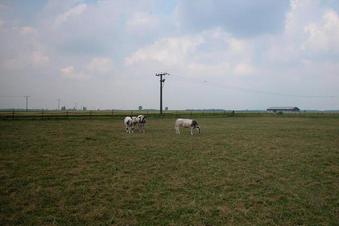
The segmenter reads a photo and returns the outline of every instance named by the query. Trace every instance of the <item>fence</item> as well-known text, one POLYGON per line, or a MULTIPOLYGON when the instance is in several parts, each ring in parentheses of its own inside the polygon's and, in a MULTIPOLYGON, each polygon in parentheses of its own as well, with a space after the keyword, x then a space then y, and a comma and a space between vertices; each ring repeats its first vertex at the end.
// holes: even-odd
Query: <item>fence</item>
POLYGON ((26 119, 33 120, 40 120, 61 119, 65 120, 70 119, 121 119, 127 116, 135 116, 141 114, 145 115, 148 118, 198 118, 205 117, 203 118, 212 117, 290 117, 329 118, 339 118, 339 113, 337 112, 329 113, 331 112, 320 112, 316 113, 312 112, 292 113, 277 114, 264 112, 249 112, 243 111, 241 112, 229 111, 170 111, 166 112, 161 115, 155 111, 125 111, 119 110, 101 111, 97 110, 89 111, 53 111, 49 110, 31 111, 17 111, 14 110, 10 111, 0 111, 0 120, 22 120, 26 119))
POLYGON ((114 119, 121 119, 126 116, 132 116, 142 114, 149 118, 172 118, 185 117, 225 117, 234 116, 234 112, 225 111, 211 112, 205 112, 183 111, 174 111, 163 113, 161 116, 158 112, 152 111, 113 111, 115 110, 107 111, 52 111, 48 110, 32 111, 0 111, 0 119, 7 120, 33 119, 45 120, 52 119, 105 119, 109 118, 114 119))

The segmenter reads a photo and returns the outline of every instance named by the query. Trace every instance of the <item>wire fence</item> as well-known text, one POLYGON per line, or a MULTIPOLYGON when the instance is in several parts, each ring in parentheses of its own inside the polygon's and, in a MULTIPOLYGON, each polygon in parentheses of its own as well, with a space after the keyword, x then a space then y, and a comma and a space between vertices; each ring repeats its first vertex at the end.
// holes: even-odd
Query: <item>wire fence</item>
POLYGON ((91 111, 53 111, 49 110, 29 111, 17 111, 14 110, 10 111, 0 111, 0 119, 5 120, 33 119, 47 120, 48 119, 105 119, 109 118, 114 119, 121 119, 127 116, 136 116, 141 114, 146 116, 148 118, 163 118, 186 117, 228 117, 234 115, 234 111, 232 112, 227 111, 209 112, 182 111, 172 111, 164 113, 160 116, 159 112, 151 111, 117 111, 113 110, 109 111, 99 111, 95 110, 91 111))
POLYGON ((288 112, 280 113, 258 112, 236 111, 168 111, 160 115, 158 111, 133 111, 111 110, 100 110, 78 111, 71 110, 71 111, 33 110, 29 111, 15 110, 9 111, 0 111, 0 120, 45 120, 60 119, 64 120, 71 119, 122 119, 126 116, 136 116, 141 114, 148 118, 197 118, 220 117, 306 117, 313 118, 311 117, 339 118, 339 112, 288 112))

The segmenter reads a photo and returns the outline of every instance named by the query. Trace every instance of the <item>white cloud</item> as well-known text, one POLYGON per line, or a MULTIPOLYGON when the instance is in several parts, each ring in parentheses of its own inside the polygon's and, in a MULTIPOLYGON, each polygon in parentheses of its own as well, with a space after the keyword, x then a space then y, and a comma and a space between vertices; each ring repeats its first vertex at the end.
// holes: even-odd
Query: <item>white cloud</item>
POLYGON ((67 79, 73 79, 80 80, 87 79, 88 77, 88 76, 80 71, 77 71, 74 66, 67 66, 62 68, 61 67, 60 72, 61 76, 67 79))
POLYGON ((283 33, 266 37, 266 42, 265 46, 267 47, 263 56, 268 63, 272 64, 284 65, 288 67, 299 64, 300 66, 304 60, 308 60, 312 58, 316 59, 315 64, 320 60, 328 60, 330 54, 339 52, 339 18, 337 12, 321 6, 321 1, 311 0, 306 0, 302 1, 296 0, 292 0, 290 10, 287 15, 285 21, 285 29, 283 33))
POLYGON ((143 12, 136 12, 126 21, 127 29, 131 31, 144 32, 149 30, 153 28, 157 25, 157 18, 151 14, 143 12))
POLYGON ((41 41, 37 29, 31 26, 9 26, 12 24, 7 24, 4 33, 2 30, 0 41, 4 42, 1 47, 2 49, 0 56, 1 62, 5 69, 8 70, 18 71, 23 70, 37 70, 46 69, 45 66, 49 65, 50 59, 48 51, 45 47, 43 41, 41 41))
POLYGON ((236 54, 245 54, 245 53, 248 49, 247 43, 244 41, 234 38, 231 38, 228 40, 226 40, 229 44, 231 51, 236 54))
POLYGON ((235 64, 234 70, 234 74, 239 75, 249 75, 254 73, 255 72, 255 68, 251 65, 249 64, 241 63, 236 65, 235 64))
POLYGON ((36 32, 36 31, 33 27, 29 26, 24 26, 19 29, 21 34, 24 35, 32 34, 36 32))
POLYGON ((149 46, 140 49, 130 56, 125 59, 125 64, 130 65, 146 61, 152 61, 164 64, 165 65, 175 65, 183 63, 189 55, 194 54, 195 48, 203 42, 203 38, 199 36, 192 37, 179 37, 165 38, 160 40, 149 46))
POLYGON ((145 64, 153 64, 154 65, 159 64, 168 67, 181 68, 183 74, 216 75, 226 75, 224 74, 242 75, 254 73, 255 69, 251 62, 253 52, 249 45, 245 40, 237 39, 217 28, 211 30, 203 31, 197 34, 188 36, 181 36, 161 39, 153 44, 140 49, 125 59, 126 66, 145 64))
POLYGON ((2 67, 7 70, 14 71, 42 69, 46 69, 46 67, 50 62, 50 60, 48 56, 44 53, 40 51, 36 50, 37 51, 27 52, 22 52, 21 55, 16 55, 12 57, 4 58, 1 63, 2 67))
POLYGON ((93 58, 88 65, 87 68, 90 73, 96 73, 103 74, 111 72, 113 68, 113 64, 111 59, 110 58, 102 57, 95 57, 97 58, 93 58))
POLYGON ((60 71, 62 75, 67 76, 71 76, 73 75, 75 70, 74 67, 75 66, 66 66, 68 67, 61 68, 60 71))
POLYGON ((313 21, 317 20, 320 14, 321 15, 323 10, 320 6, 320 4, 319 0, 291 0, 290 3, 290 9, 286 16, 285 23, 285 35, 289 35, 294 36, 299 35, 303 33, 303 27, 313 21))
POLYGON ((79 67, 77 69, 72 65, 60 68, 60 73, 62 77, 72 79, 92 79, 96 77, 98 75, 107 75, 113 72, 113 64, 111 59, 110 58, 102 57, 95 57, 90 60, 87 64, 87 66, 79 67))
POLYGON ((32 56, 31 55, 33 64, 38 65, 45 65, 49 63, 49 57, 43 53, 39 51, 33 51, 32 56))
POLYGON ((74 17, 78 16, 84 13, 87 8, 87 5, 83 3, 84 4, 79 4, 75 6, 67 11, 63 13, 57 17, 55 23, 57 26, 62 24, 66 22, 71 18, 74 17))
POLYGON ((317 52, 339 52, 339 18, 335 11, 327 11, 323 16, 322 20, 318 23, 314 23, 307 25, 304 29, 305 34, 306 32, 307 38, 303 45, 303 49, 312 51, 317 52))

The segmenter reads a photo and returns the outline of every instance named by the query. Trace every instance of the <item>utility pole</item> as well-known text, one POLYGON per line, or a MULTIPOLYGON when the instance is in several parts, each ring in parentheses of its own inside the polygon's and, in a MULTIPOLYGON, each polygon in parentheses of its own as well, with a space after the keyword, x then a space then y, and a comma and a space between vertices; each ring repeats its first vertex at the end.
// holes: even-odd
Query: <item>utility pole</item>
POLYGON ((28 98, 31 96, 24 96, 26 99, 26 113, 28 110, 28 98))
POLYGON ((57 99, 58 103, 58 110, 60 110, 60 98, 57 99))
POLYGON ((165 79, 163 79, 163 76, 168 75, 170 74, 166 72, 164 73, 156 73, 155 75, 159 77, 160 77, 160 114, 162 114, 162 92, 163 84, 165 81, 165 79))

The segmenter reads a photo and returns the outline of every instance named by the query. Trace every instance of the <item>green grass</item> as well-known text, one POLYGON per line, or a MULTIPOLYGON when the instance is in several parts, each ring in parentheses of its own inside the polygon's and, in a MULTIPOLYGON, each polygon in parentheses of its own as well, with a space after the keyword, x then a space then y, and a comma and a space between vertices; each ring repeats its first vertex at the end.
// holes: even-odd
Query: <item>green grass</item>
POLYGON ((180 135, 175 134, 174 119, 149 119, 145 134, 125 134, 121 120, 96 120, 0 121, 0 225, 22 224, 27 225, 98 225, 237 225, 338 225, 339 219, 339 120, 335 118, 314 118, 256 117, 230 117, 226 118, 199 118, 202 134, 190 137, 188 129, 180 135))

